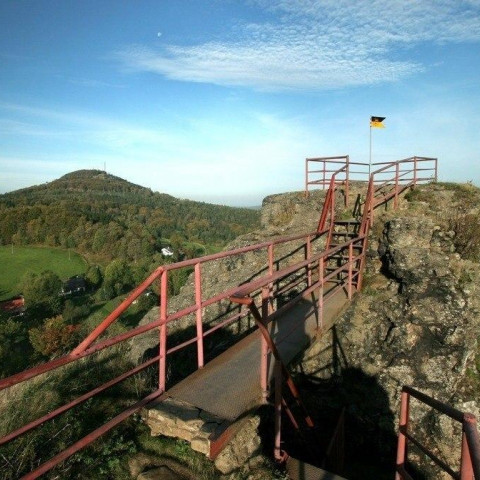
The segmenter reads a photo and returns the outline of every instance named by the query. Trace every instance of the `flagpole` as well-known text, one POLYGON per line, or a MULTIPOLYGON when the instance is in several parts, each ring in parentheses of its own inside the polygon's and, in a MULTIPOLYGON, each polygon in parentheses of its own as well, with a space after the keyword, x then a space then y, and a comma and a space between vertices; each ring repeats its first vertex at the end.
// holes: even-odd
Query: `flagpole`
POLYGON ((387 117, 383 117, 371 116, 370 119, 370 143, 369 164, 369 168, 368 172, 370 177, 371 172, 372 158, 372 129, 373 127, 378 128, 385 128, 383 124, 382 123, 385 119, 387 117))
POLYGON ((371 169, 372 155, 372 127, 370 124, 370 136, 369 159, 369 163, 368 174, 370 178, 371 169))

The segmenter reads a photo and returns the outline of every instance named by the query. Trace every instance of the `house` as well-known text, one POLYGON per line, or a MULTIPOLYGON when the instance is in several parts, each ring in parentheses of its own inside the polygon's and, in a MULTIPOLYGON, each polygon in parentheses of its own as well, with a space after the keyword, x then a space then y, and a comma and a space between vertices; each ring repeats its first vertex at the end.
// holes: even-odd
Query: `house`
POLYGON ((0 310, 4 311, 14 316, 19 316, 24 315, 25 310, 26 310, 24 298, 21 294, 18 296, 11 299, 0 303, 0 310))
POLYGON ((61 295, 70 295, 84 293, 86 290, 87 285, 85 279, 77 274, 76 276, 70 277, 64 284, 61 291, 61 295))
POLYGON ((174 253, 173 252, 170 248, 171 247, 165 247, 161 249, 161 252, 164 257, 165 256, 170 257, 168 256, 173 256, 174 253))

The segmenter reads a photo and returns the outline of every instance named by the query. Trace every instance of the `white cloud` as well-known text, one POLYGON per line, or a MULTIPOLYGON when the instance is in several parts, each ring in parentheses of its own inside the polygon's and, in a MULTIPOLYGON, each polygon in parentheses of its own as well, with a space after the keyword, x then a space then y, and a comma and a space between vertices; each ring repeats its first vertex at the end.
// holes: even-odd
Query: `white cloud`
POLYGON ((128 147, 168 145, 172 142, 171 133, 150 127, 144 127, 115 120, 87 112, 57 110, 50 108, 40 108, 27 106, 20 104, 0 103, 0 112, 3 112, 4 118, 0 118, 0 135, 10 135, 44 137, 68 137, 84 143, 94 144, 100 147, 115 149, 128 147))
POLYGON ((453 42, 478 41, 480 37, 480 9, 477 2, 461 0, 432 0, 416 2, 373 0, 352 2, 348 0, 326 0, 321 2, 310 0, 258 0, 253 3, 276 14, 278 19, 275 23, 249 23, 236 25, 234 38, 194 45, 167 45, 157 50, 140 45, 132 45, 115 53, 124 65, 133 70, 155 72, 170 79, 233 86, 241 86, 270 91, 307 89, 312 90, 337 88, 395 81, 425 68, 416 60, 402 61, 395 57, 395 49, 414 46, 422 42, 453 42))

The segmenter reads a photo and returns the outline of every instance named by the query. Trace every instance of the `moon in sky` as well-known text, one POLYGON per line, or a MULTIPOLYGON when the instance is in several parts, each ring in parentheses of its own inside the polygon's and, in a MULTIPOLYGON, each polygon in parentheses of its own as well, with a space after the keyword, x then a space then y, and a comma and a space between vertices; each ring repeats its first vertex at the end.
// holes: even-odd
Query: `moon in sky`
POLYGON ((158 32, 157 35, 157 37, 161 37, 162 36, 162 32, 158 32))

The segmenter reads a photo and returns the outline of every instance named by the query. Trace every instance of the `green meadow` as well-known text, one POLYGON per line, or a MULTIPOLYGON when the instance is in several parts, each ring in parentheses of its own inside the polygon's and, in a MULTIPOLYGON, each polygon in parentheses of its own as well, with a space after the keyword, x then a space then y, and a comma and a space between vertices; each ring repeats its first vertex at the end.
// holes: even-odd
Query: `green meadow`
POLYGON ((60 249, 40 247, 14 246, 12 251, 12 246, 0 246, 0 301, 7 299, 20 293, 20 283, 27 270, 36 273, 40 273, 45 270, 51 270, 64 280, 76 274, 82 274, 87 270, 88 264, 82 256, 76 253, 60 249))

